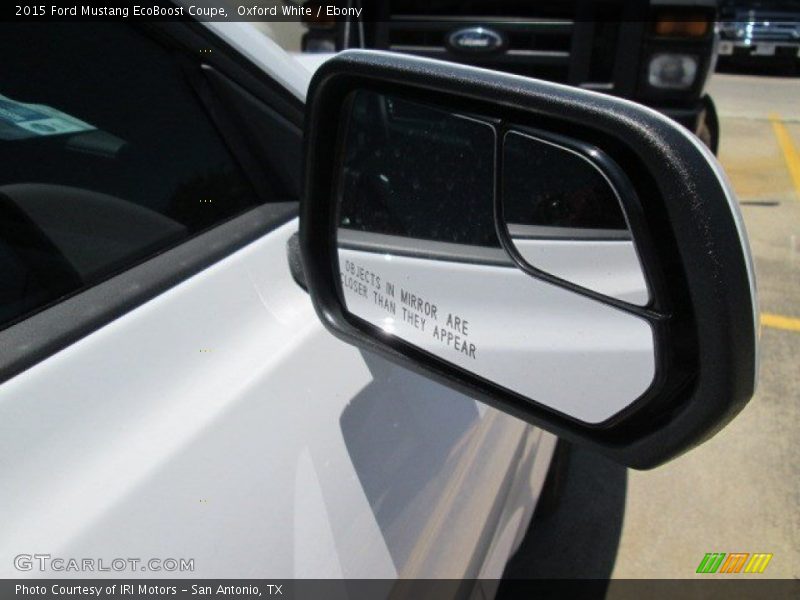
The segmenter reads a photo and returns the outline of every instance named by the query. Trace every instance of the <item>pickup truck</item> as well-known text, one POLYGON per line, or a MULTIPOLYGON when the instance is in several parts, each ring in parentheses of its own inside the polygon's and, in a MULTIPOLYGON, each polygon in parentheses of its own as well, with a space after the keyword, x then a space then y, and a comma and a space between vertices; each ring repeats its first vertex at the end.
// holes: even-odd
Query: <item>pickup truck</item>
POLYGON ((636 468, 653 468, 710 437, 747 404, 755 386, 757 305, 748 245, 735 200, 714 157, 685 130, 647 108, 591 91, 432 60, 370 51, 342 52, 312 73, 248 23, 50 23, 2 24, 3 79, 0 83, 0 491, 0 573, 3 577, 380 578, 498 578, 522 538, 540 497, 558 438, 583 445, 636 468), (504 126, 504 226, 492 211, 495 128, 504 126))
MULTIPOLYGON (((716 62, 716 22, 719 0, 474 0, 466 3, 458 0, 380 0, 365 4, 361 17, 307 18, 301 46, 306 53, 327 53, 352 48, 382 49, 484 67, 580 87, 625 98, 653 107, 693 131, 716 153, 719 142, 719 123, 713 99, 703 91, 716 62)), ((315 6, 319 3, 283 0, 287 4, 315 6)), ((340 2, 347 5, 362 3, 340 2)))
POLYGON ((800 2, 759 0, 745 2, 740 0, 726 0, 721 4, 720 20, 719 67, 740 66, 763 70, 767 67, 779 67, 794 73, 800 72, 800 2))

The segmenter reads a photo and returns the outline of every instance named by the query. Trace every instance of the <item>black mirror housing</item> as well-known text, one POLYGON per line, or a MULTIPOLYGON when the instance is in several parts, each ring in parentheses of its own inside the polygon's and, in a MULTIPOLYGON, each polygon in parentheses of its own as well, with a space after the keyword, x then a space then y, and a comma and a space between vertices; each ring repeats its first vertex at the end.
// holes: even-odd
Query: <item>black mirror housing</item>
POLYGON ((305 278, 318 315, 327 328, 342 340, 376 353, 576 443, 585 444, 619 462, 637 468, 651 468, 674 457, 712 436, 742 409, 754 393, 757 371, 757 311, 754 276, 746 238, 735 199, 715 158, 692 134, 651 109, 606 95, 497 72, 407 56, 371 51, 347 51, 326 62, 316 73, 309 90, 305 129, 305 191, 301 205, 300 244, 305 278), (645 392, 608 418, 589 423, 477 371, 445 359, 401 336, 390 335, 352 310, 343 291, 339 249, 341 171, 346 152, 345 143, 353 94, 361 90, 481 117, 498 132, 493 194, 488 200, 496 215, 502 216, 502 134, 511 130, 535 133, 548 141, 564 139, 566 146, 585 148, 619 192, 649 288, 649 302, 638 306, 577 284, 532 265, 510 246, 508 228, 497 230, 510 263, 539 281, 646 321, 653 331, 655 374, 645 392))

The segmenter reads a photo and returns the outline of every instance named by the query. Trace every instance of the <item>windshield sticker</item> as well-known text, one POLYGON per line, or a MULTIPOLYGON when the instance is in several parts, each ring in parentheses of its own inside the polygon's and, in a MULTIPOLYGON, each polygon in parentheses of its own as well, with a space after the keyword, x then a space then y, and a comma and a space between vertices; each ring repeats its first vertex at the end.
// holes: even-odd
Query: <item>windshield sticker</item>
POLYGON ((95 130, 95 127, 87 123, 51 107, 37 104, 25 104, 0 95, 0 140, 15 140, 35 137, 59 135, 95 130))

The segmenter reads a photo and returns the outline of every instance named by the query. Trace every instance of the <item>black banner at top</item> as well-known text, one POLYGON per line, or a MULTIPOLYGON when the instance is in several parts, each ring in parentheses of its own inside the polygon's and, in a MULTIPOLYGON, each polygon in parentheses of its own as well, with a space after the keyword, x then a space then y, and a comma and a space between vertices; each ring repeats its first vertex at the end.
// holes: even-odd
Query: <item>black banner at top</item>
POLYGON ((40 0, 32 2, 4 3, 0 9, 0 20, 7 22, 85 21, 217 21, 309 22, 319 25, 343 19, 365 22, 397 20, 427 20, 458 19, 483 23, 515 21, 565 23, 583 21, 646 21, 657 18, 679 21, 708 20, 716 17, 717 0, 697 0, 689 6, 677 0, 673 6, 663 2, 653 3, 646 0, 618 0, 614 2, 590 0, 540 0, 533 2, 522 0, 481 0, 465 3, 453 0, 175 0, 135 0, 129 4, 91 0, 40 0))
POLYGON ((30 22, 59 21, 214 21, 218 22, 235 21, 299 22, 304 21, 322 21, 345 18, 360 19, 375 18, 375 14, 366 7, 340 6, 338 2, 306 3, 299 2, 263 1, 242 2, 223 0, 179 2, 138 0, 127 4, 90 1, 51 0, 40 5, 34 2, 4 5, 2 9, 3 21, 26 21, 30 22))

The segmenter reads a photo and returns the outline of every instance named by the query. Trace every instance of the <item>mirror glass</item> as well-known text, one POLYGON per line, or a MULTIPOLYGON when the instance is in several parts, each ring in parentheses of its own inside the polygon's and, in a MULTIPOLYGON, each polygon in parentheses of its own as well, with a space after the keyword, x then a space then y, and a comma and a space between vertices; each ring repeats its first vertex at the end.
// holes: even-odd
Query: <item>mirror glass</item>
MULTIPOLYGON (((654 337, 648 320, 522 270, 500 244, 494 206, 496 173, 497 122, 491 116, 455 113, 442 106, 363 90, 352 93, 346 102, 338 144, 339 168, 334 192, 338 210, 337 245, 343 304, 348 312, 382 331, 381 335, 392 336, 534 402, 586 423, 602 423, 630 405, 650 387, 655 373, 654 337)), ((532 226, 530 211, 520 210, 516 225, 532 226)))
POLYGON ((523 260, 536 269, 605 295, 637 305, 646 305, 649 300, 649 293, 631 233, 624 214, 620 196, 606 175, 590 157, 598 158, 600 153, 589 147, 568 147, 569 141, 543 137, 541 132, 514 130, 506 132, 503 141, 502 203, 505 225, 515 248, 523 260))
POLYGON ((477 119, 370 92, 360 92, 352 99, 341 184, 348 192, 341 195, 340 224, 359 239, 358 232, 483 247, 500 247, 495 230, 493 204, 495 131, 492 126, 477 119))

